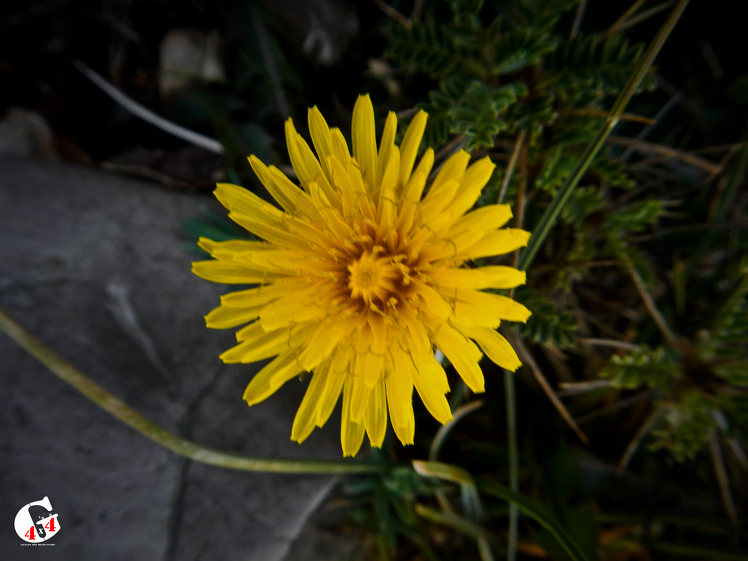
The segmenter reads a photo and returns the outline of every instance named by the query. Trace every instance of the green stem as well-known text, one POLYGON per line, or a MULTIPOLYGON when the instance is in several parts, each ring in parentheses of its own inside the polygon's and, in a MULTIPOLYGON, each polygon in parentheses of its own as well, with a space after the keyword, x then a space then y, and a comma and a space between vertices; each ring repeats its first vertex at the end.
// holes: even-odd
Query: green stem
POLYGON ((158 444, 176 453, 196 461, 225 468, 247 471, 304 474, 348 474, 382 472, 387 468, 380 464, 358 462, 270 459, 255 458, 222 452, 199 445, 176 436, 142 415, 91 380, 61 357, 45 346, 2 310, 0 310, 0 331, 4 332, 16 343, 60 378, 116 418, 158 444))
MULTIPOLYGON (((509 471, 509 488, 514 493, 519 493, 519 459, 517 441, 516 414, 516 407, 514 377, 515 373, 505 370, 504 377, 507 430, 508 463, 509 471)), ((519 511, 516 503, 510 502, 508 511, 509 517, 507 544, 507 560, 512 561, 516 560, 519 511)))
POLYGON ((640 84, 679 18, 688 3, 688 0, 680 0, 656 35, 639 62, 635 71, 618 97, 614 105, 597 135, 593 141, 587 148, 575 170, 555 197, 535 228, 527 247, 520 256, 518 263, 518 268, 525 271, 534 259, 540 247, 548 235, 561 211, 568 201, 573 191, 613 129, 617 124, 626 106, 640 84))

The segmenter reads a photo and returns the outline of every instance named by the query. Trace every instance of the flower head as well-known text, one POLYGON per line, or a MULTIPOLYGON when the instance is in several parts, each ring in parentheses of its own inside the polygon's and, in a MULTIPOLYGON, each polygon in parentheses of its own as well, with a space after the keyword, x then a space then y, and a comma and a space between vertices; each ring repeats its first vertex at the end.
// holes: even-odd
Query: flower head
POLYGON ((495 168, 487 156, 468 166, 470 156, 462 150, 447 159, 426 191, 434 160, 433 149, 427 149, 414 168, 427 117, 423 110, 413 118, 399 147, 395 144, 396 116, 390 111, 377 148, 373 107, 368 96, 360 96, 353 107, 352 154, 340 129, 329 127, 316 107, 309 110, 309 126, 316 156, 288 119, 285 134, 291 162, 301 189, 280 171, 251 155, 249 164, 281 209, 238 186, 219 183, 215 193, 233 220, 264 241, 213 241, 201 238, 199 244, 215 259, 193 263, 193 272, 210 281, 257 286, 223 295, 220 306, 205 316, 209 328, 232 328, 244 325, 237 333, 238 344, 220 355, 226 363, 249 363, 274 357, 251 381, 243 396, 250 406, 265 399, 287 381, 307 371, 313 374, 294 421, 291 438, 299 442, 327 421, 342 392, 341 442, 344 455, 355 456, 366 432, 373 447, 382 445, 389 415, 396 436, 405 444, 413 443, 415 425, 411 394, 414 388, 431 414, 443 424, 453 418, 445 395, 450 389, 445 371, 433 355, 439 348, 473 392, 484 391, 484 379, 478 363, 484 353, 499 366, 513 371, 521 364, 511 346, 496 330, 501 320, 525 322, 530 313, 522 304, 484 289, 505 289, 525 284, 525 273, 507 266, 461 267, 475 259, 508 253, 526 244, 530 234, 520 229, 500 228, 512 217, 508 205, 489 205, 470 211, 495 168))

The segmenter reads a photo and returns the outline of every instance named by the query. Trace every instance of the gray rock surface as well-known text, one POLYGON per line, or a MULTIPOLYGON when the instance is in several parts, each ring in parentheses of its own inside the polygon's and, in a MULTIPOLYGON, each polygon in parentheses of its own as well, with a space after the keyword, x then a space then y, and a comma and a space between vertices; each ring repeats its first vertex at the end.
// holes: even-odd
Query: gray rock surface
MULTIPOLYGON (((0 306, 46 344, 101 385, 167 429, 209 447, 261 457, 340 458, 337 428, 333 424, 314 434, 301 446, 289 440, 292 419, 306 383, 292 382, 266 402, 248 409, 241 394, 256 369, 251 366, 225 366, 216 357, 233 342, 233 333, 206 330, 202 316, 218 303, 218 295, 227 290, 190 274, 191 241, 181 228, 185 219, 199 215, 200 205, 213 205, 210 197, 171 192, 155 185, 66 164, 0 157, 0 306)), ((272 561, 298 557, 304 546, 295 541, 334 483, 333 477, 240 473, 191 462, 157 446, 92 404, 0 334, 0 559, 46 559, 168 561, 213 560, 272 561), (24 546, 13 530, 13 520, 19 507, 48 495, 59 517, 60 531, 43 553, 24 546)), ((345 536, 310 535, 308 526, 304 534, 316 544, 345 540, 345 536)))

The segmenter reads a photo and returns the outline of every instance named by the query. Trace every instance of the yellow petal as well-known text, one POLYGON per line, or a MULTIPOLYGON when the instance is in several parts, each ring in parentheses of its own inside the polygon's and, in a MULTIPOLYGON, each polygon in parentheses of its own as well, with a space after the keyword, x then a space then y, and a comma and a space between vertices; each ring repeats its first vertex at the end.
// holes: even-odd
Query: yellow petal
POLYGON ((246 309, 262 307, 279 298, 291 292, 301 290, 307 286, 305 282, 294 279, 290 281, 285 279, 275 283, 263 285, 253 288, 231 292, 221 296, 221 304, 226 307, 231 308, 241 308, 246 309))
POLYGON ((226 183, 218 183, 214 192, 217 199, 228 209, 232 212, 252 217, 253 219, 265 222, 270 225, 275 226, 283 223, 283 212, 274 206, 243 187, 226 183))
MULTIPOLYGON (((382 179, 389 164, 393 149, 396 148, 394 143, 397 126, 397 118, 394 112, 390 111, 385 122, 384 129, 380 140, 380 144, 377 156, 376 177, 376 184, 381 185, 382 179)), ((394 182, 396 184, 399 170, 399 159, 394 174, 394 182)))
POLYGON ((272 303, 274 304, 264 307, 260 315, 260 320, 266 330, 273 330, 295 324, 299 324, 323 318, 332 312, 327 306, 320 305, 318 298, 319 289, 316 285, 302 292, 290 293, 272 303))
POLYGON ((424 361, 414 362, 413 377, 414 386, 430 414, 438 421, 443 424, 451 420, 452 416, 449 404, 445 396, 445 392, 439 390, 440 386, 443 386, 442 379, 446 382, 446 375, 443 369, 432 356, 430 361, 424 361))
POLYGON ((427 309, 437 317, 443 319, 449 317, 453 311, 452 307, 439 292, 435 290, 431 287, 426 285, 419 286, 419 292, 427 309))
POLYGON ((476 345, 451 326, 443 324, 435 331, 434 338, 436 344, 455 368, 457 372, 473 392, 479 393, 485 391, 485 384, 483 375, 478 363, 483 354, 476 345))
POLYGON ((316 413, 320 400, 323 394, 328 373, 326 370, 322 369, 312 374, 311 380, 295 416, 292 428, 291 439, 300 443, 306 439, 315 427, 316 413))
POLYGON ((447 184, 453 182, 460 183, 464 174, 470 159, 470 155, 464 150, 459 150, 448 158, 442 166, 432 184, 427 195, 423 201, 441 196, 442 191, 447 184))
POLYGON ((343 133, 337 128, 332 128, 331 131, 332 151, 336 160, 347 169, 350 164, 351 156, 343 133))
POLYGON ((201 236, 198 241, 198 246, 207 252, 213 257, 219 259, 233 259, 233 255, 240 252, 261 250, 270 248, 271 246, 264 242, 244 240, 237 240, 215 241, 201 236))
POLYGON ((463 254, 472 259, 490 256, 506 254, 522 247, 526 246, 530 237, 530 233, 520 229, 507 228, 497 231, 488 233, 477 242, 465 250, 463 254))
POLYGON ((331 356, 335 347, 346 340, 353 331, 359 319, 354 317, 342 318, 334 316, 320 324, 316 329, 299 358, 300 362, 305 369, 310 370, 331 356))
POLYGON ((220 306, 209 313, 205 317, 207 327, 217 329, 223 329, 245 324, 259 317, 259 307, 251 308, 232 308, 224 306, 220 306))
POLYGON ((201 278, 218 283, 229 284, 251 284, 260 283, 270 280, 278 276, 267 271, 231 262, 212 260, 192 262, 192 272, 201 278))
POLYGON ((424 188, 434 162, 434 154, 433 149, 428 148, 424 153, 416 169, 404 187, 401 198, 401 206, 403 201, 409 201, 413 203, 420 202, 424 188))
POLYGON ((403 138, 400 149, 401 155, 399 175, 399 184, 404 186, 409 181, 420 144, 424 133, 427 120, 427 113, 421 109, 412 120, 407 129, 403 138))
POLYGON ((308 121, 310 133, 314 147, 323 170, 330 181, 332 180, 331 170, 329 166, 330 158, 335 158, 332 136, 329 126, 318 108, 315 106, 308 110, 308 121))
POLYGON ((256 374, 245 390, 243 398, 250 406, 262 401, 277 391, 282 384, 301 373, 302 369, 298 365, 293 353, 286 353, 275 358, 256 374))
POLYGON ((377 448, 381 447, 386 432, 387 422, 387 408, 385 396, 384 383, 382 382, 373 387, 369 392, 369 400, 367 407, 365 418, 365 428, 372 446, 377 448))
POLYGON ((447 237, 453 237, 467 230, 472 230, 484 232, 502 227, 512 216, 512 212, 509 205, 501 204, 503 205, 488 205, 475 210, 459 218, 449 230, 447 237))
POLYGON ((300 188, 292 183, 281 171, 274 166, 267 167, 256 156, 249 156, 249 162, 253 170, 273 198, 288 212, 297 212, 317 220, 318 213, 309 195, 300 188))
POLYGON ((386 235, 392 232, 394 228, 395 216, 397 205, 396 196, 397 176, 399 165, 399 151, 397 147, 393 146, 382 176, 379 182, 379 194, 378 203, 379 223, 381 231, 386 235))
POLYGON ((458 290, 455 306, 454 316, 458 322, 467 325, 486 327, 498 327, 501 320, 524 322, 530 317, 531 313, 526 307, 512 299, 505 296, 467 289, 458 290))
POLYGON ((255 337, 250 338, 245 334, 242 342, 221 354, 220 359, 226 363, 251 363, 275 356, 282 352, 288 350, 288 334, 287 330, 282 329, 274 331, 258 333, 255 337))
POLYGON ((460 182, 460 186, 456 195, 450 203, 449 208, 450 213, 456 217, 465 213, 474 205, 493 173, 495 166, 488 156, 487 156, 469 166, 460 182))
MULTIPOLYGON (((297 233, 292 231, 288 223, 285 224, 281 222, 274 224, 266 219, 258 219, 240 213, 230 212, 228 216, 232 220, 257 236, 263 239, 283 247, 297 248, 306 246, 305 239, 297 233)), ((307 232, 307 239, 318 237, 312 232, 308 224, 306 228, 298 228, 307 232)))
POLYGON ((385 383, 389 413, 396 436, 404 445, 413 444, 415 424, 412 402, 413 380, 411 361, 407 355, 398 349, 399 352, 393 352, 392 365, 392 370, 387 377, 385 383))
POLYGON ((368 94, 359 96, 354 106, 352 121, 352 135, 353 155, 359 165, 362 174, 369 186, 373 185, 375 178, 375 171, 377 156, 375 122, 373 106, 368 94))
POLYGON ((363 440, 365 429, 363 422, 356 422, 352 420, 352 408, 353 378, 347 378, 343 392, 343 401, 341 423, 341 443, 344 456, 355 456, 360 448, 363 440))
POLYGON ((334 370, 335 364, 335 357, 331 364, 327 378, 324 391, 316 411, 316 425, 321 428, 328 420, 337 402, 343 388, 343 385, 346 378, 346 374, 338 370, 334 370))
POLYGON ((293 168, 302 186, 309 192, 311 183, 316 183, 324 194, 328 201, 337 207, 339 203, 339 198, 336 191, 330 184, 322 169, 321 165, 304 139, 296 131, 290 118, 286 122, 286 140, 290 159, 293 168))
POLYGON ((350 386, 351 396, 351 407, 350 418, 355 422, 364 424, 363 420, 369 393, 369 389, 364 380, 364 355, 359 354, 354 357, 352 362, 353 370, 353 374, 346 383, 346 387, 350 386))
POLYGON ((488 266, 473 269, 440 267, 429 271, 429 278, 435 282, 442 289, 455 288, 464 288, 481 289, 490 288, 501 289, 512 288, 524 284, 526 279, 526 273, 515 268, 506 266, 488 266))
POLYGON ((521 363, 516 353, 507 340, 494 329, 466 327, 461 329, 465 335, 475 340, 489 359, 499 366, 513 372, 517 370, 521 363))

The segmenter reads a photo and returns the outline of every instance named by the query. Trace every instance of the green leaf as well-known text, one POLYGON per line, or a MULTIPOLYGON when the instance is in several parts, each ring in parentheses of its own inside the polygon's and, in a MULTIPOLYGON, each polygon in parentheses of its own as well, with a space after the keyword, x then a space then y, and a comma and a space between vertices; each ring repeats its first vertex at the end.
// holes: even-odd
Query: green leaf
POLYGON ((665 348, 659 347, 653 350, 645 346, 638 349, 632 350, 622 355, 614 355, 608 364, 599 372, 602 377, 609 378, 615 387, 633 389, 645 385, 664 390, 669 390, 680 370, 680 365, 676 358, 665 348))
POLYGON ((577 102, 601 99, 608 95, 615 95, 623 89, 633 72, 642 51, 642 45, 630 46, 627 40, 618 34, 611 35, 602 40, 594 36, 579 34, 562 47, 556 50, 547 59, 544 68, 547 74, 541 79, 542 85, 553 87, 561 97, 577 102))
POLYGON ((501 485, 491 482, 479 483, 478 489, 483 493, 506 501, 517 506, 519 510, 536 521, 552 535, 573 561, 586 561, 587 557, 581 548, 561 524, 539 505, 501 485))
MULTIPOLYGON (((725 301, 718 309, 704 340, 700 342, 699 349, 704 359, 721 358, 733 358, 744 357, 748 340, 748 257, 740 265, 740 278, 725 301)), ((714 371, 737 384, 744 383, 748 375, 746 371, 745 360, 729 362, 714 371)))
POLYGON ((559 218, 563 221, 580 227, 587 217, 595 213, 605 205, 605 202, 600 195, 600 190, 596 187, 589 186, 585 187, 578 187, 569 199, 568 203, 563 209, 559 218))
POLYGON ((577 325, 573 314, 568 311, 561 311, 556 304, 528 288, 523 288, 515 291, 515 299, 529 308, 533 313, 526 323, 519 328, 521 335, 537 343, 554 345, 559 347, 572 345, 576 343, 576 335, 577 325))
POLYGON ((450 132, 465 135, 467 139, 466 149, 470 151, 480 147, 494 147, 494 137, 507 127, 501 116, 507 108, 511 104, 520 96, 526 94, 526 88, 521 84, 512 84, 493 91, 484 83, 476 80, 469 83, 463 94, 452 105, 447 111, 447 116, 451 119, 450 132))
POLYGON ((490 72, 493 76, 517 72, 525 67, 537 65, 542 61, 544 56, 558 47, 558 41, 547 32, 539 30, 535 27, 526 27, 522 28, 515 28, 497 35, 492 46, 492 52, 490 72))
POLYGON ((609 212, 604 221, 604 226, 607 230, 617 232, 640 232, 655 223, 661 215, 663 210, 661 201, 653 200, 646 200, 634 203, 626 207, 609 212))
POLYGON ((680 462, 694 458, 709 438, 711 433, 716 427, 716 423, 710 411, 714 409, 714 405, 708 398, 697 391, 693 391, 685 396, 680 403, 669 405, 663 405, 664 413, 659 417, 665 426, 652 431, 652 436, 656 439, 649 447, 654 450, 664 448, 670 451, 676 460, 680 462))

